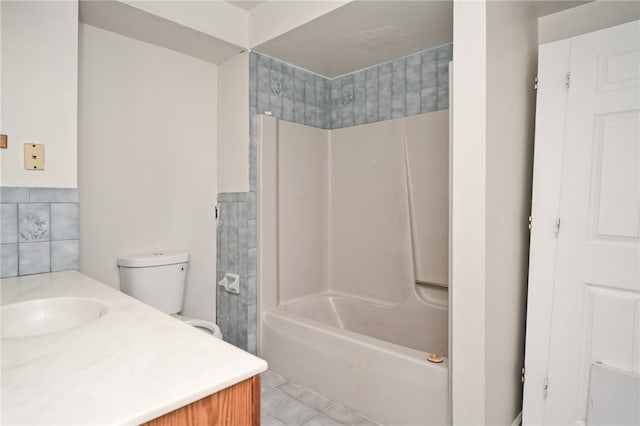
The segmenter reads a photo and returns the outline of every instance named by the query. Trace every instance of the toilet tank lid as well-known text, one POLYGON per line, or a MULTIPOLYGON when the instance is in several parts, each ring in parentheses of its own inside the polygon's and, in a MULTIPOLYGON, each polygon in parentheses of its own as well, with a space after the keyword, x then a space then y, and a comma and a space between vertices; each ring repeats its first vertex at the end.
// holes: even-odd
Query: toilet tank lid
POLYGON ((150 253, 120 257, 117 261, 119 266, 136 268, 137 267, 148 267, 184 263, 189 261, 189 252, 158 252, 156 253, 150 253))

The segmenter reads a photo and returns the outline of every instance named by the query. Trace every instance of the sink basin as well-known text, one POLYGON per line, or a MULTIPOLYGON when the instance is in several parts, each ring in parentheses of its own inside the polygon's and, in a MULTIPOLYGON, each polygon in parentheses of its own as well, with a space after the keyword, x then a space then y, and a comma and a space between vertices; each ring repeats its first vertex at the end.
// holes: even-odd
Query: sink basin
POLYGON ((1 308, 1 335, 3 339, 10 338, 31 337, 55 333, 80 327, 100 318, 107 313, 108 309, 104 303, 98 300, 79 297, 58 297, 33 300, 6 305, 1 308))

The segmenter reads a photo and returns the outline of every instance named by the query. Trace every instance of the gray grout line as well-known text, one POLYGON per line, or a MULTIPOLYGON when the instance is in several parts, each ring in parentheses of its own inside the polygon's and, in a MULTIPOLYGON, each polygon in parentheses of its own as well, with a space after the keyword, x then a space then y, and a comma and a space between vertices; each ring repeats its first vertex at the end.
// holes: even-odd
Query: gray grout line
MULTIPOLYGON (((341 422, 326 414, 328 410, 338 404, 349 410, 353 411, 355 413, 360 417, 353 423, 349 425, 345 424, 345 426, 354 426, 366 419, 374 424, 375 422, 364 415, 354 410, 353 410, 337 401, 332 400, 312 390, 289 380, 284 377, 279 375, 281 377, 286 380, 285 381, 275 386, 267 385, 265 384, 266 388, 261 393, 261 394, 273 389, 276 389, 280 392, 298 402, 312 409, 316 410, 319 414, 307 420, 307 422, 315 418, 322 416, 330 418, 340 424, 341 422), (314 408, 303 401, 283 391, 280 387, 286 384, 291 384, 300 386, 305 392, 311 392, 324 398, 330 401, 330 404, 322 410, 314 408)), ((272 413, 267 413, 277 419, 277 409, 272 413)))

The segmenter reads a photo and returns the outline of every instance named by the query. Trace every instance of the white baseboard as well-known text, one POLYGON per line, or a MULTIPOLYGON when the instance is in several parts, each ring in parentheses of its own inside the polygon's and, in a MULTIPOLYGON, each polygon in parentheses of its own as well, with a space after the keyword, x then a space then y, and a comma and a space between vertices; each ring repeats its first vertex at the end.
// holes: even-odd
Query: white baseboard
POLYGON ((516 418, 512 424, 512 426, 520 426, 522 423, 522 411, 521 411, 516 418))

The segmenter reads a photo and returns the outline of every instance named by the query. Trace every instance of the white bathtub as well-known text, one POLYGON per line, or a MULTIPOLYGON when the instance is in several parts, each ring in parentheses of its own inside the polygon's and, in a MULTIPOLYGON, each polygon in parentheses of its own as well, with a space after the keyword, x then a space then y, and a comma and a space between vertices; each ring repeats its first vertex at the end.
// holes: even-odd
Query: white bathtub
MULTIPOLYGON (((448 358, 448 293, 446 289, 413 285, 416 280, 447 283, 446 232, 422 233, 418 230, 447 230, 447 211, 432 206, 448 205, 434 195, 426 204, 430 211, 412 210, 431 190, 410 193, 410 179, 417 185, 426 179, 410 172, 406 155, 436 127, 443 154, 448 152, 446 111, 336 130, 330 135, 324 130, 281 121, 273 117, 260 116, 257 136, 258 148, 257 240, 258 352, 275 372, 386 425, 443 425, 449 423, 448 358), (444 363, 434 364, 425 360, 428 352, 445 356, 444 363), (414 218, 430 219, 423 223, 414 218), (436 209, 442 216, 432 215, 436 209)), ((439 166, 448 163, 437 155, 415 155, 421 159, 419 170, 441 171, 439 191, 446 194, 448 172, 439 166)))
POLYGON ((446 333, 447 307, 426 304, 414 295, 401 305, 386 306, 351 297, 328 295, 318 295, 287 304, 262 313, 261 356, 268 361, 270 369, 331 399, 336 400, 382 424, 389 425, 449 425, 448 392, 448 359, 440 364, 429 363, 425 358, 428 352, 446 355, 447 349, 446 333))

